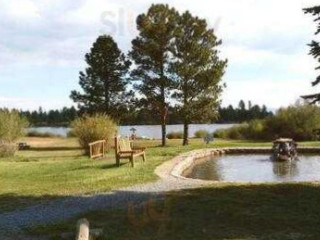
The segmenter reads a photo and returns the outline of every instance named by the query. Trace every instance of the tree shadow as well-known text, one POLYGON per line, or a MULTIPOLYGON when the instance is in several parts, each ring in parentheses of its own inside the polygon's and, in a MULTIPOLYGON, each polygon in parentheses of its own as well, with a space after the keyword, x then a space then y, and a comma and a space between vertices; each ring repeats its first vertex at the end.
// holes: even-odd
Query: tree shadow
POLYGON ((103 170, 112 169, 116 169, 122 166, 130 164, 128 163, 121 163, 119 167, 116 163, 107 163, 109 164, 97 165, 93 165, 95 166, 90 165, 82 166, 74 168, 72 171, 85 170, 93 168, 95 168, 103 170))
POLYGON ((126 162, 122 162, 122 164, 121 162, 119 167, 116 163, 111 164, 107 164, 100 167, 100 168, 105 170, 106 169, 118 168, 122 166, 130 164, 129 162, 125 163, 126 162))
POLYGON ((0 204, 6 197, 6 201, 17 202, 21 201, 36 202, 42 201, 42 206, 35 206, 27 208, 18 213, 8 213, 4 216, 0 214, 0 229, 9 229, 11 224, 17 224, 19 228, 35 235, 44 235, 59 236, 66 232, 74 232, 77 219, 85 217, 90 221, 91 228, 102 228, 104 232, 102 239, 170 239, 199 239, 203 240, 222 239, 277 239, 281 240, 292 239, 319 239, 320 235, 319 225, 320 221, 320 209, 319 205, 320 193, 320 187, 314 184, 227 185, 223 183, 215 186, 198 189, 170 192, 163 196, 156 192, 128 191, 115 191, 105 194, 100 194, 93 196, 45 196, 40 199, 33 197, 25 198, 14 195, 0 196, 0 204))
POLYGON ((83 150, 84 152, 83 148, 79 147, 33 147, 27 150, 20 150, 23 151, 61 151, 78 150, 83 150))

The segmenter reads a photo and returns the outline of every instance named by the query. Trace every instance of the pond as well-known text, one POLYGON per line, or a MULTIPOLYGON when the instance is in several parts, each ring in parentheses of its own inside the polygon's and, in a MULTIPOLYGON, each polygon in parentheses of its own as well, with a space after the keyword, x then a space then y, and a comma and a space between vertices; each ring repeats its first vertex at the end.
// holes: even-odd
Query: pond
POLYGON ((209 159, 198 160, 196 164, 185 171, 184 176, 190 178, 219 181, 235 181, 258 182, 278 182, 313 181, 320 180, 320 156, 312 155, 301 155, 298 160, 280 162, 271 160, 270 155, 250 155, 228 155, 216 157, 209 159))
MULTIPOLYGON (((161 139, 161 125, 136 125, 134 126, 120 126, 119 129, 120 135, 125 136, 130 136, 131 134, 130 128, 134 128, 137 130, 136 133, 139 137, 149 138, 156 139, 161 139)), ((190 124, 189 127, 189 135, 192 137, 196 131, 201 130, 207 130, 210 134, 219 129, 225 129, 234 126, 234 124, 190 124)), ((30 128, 29 131, 36 131, 42 133, 48 132, 53 134, 60 135, 65 137, 70 130, 70 128, 60 127, 36 127, 34 128, 30 128)), ((183 131, 183 125, 179 124, 177 125, 167 125, 167 133, 175 131, 183 131)))

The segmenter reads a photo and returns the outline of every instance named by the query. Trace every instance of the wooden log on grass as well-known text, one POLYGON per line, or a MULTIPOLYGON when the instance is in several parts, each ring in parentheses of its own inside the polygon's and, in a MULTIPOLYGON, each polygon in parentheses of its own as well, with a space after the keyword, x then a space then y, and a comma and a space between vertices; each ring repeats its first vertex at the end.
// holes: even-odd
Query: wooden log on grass
POLYGON ((77 227, 76 240, 89 240, 89 223, 87 219, 80 219, 77 223, 77 227))

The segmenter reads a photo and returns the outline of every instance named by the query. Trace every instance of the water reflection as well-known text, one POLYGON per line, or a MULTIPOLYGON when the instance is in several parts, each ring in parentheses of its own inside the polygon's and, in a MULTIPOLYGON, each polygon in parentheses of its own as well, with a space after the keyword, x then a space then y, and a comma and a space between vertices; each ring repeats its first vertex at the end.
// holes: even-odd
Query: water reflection
POLYGON ((207 179, 218 180, 222 180, 222 176, 221 174, 223 170, 219 165, 217 161, 210 161, 213 159, 209 157, 208 158, 204 158, 199 160, 197 160, 197 164, 192 167, 188 169, 184 172, 184 175, 197 179, 207 179), (197 166, 201 166, 200 168, 197 166), (193 170, 197 169, 197 171, 193 170), (205 176, 205 178, 202 177, 205 176))
POLYGON ((277 176, 281 178, 294 177, 298 175, 299 174, 297 166, 297 160, 292 160, 294 161, 280 161, 282 162, 276 161, 272 161, 273 165, 273 173, 277 176))
POLYGON ((271 160, 269 155, 225 155, 227 156, 215 157, 208 159, 200 160, 192 167, 185 172, 186 177, 208 180, 223 181, 237 181, 260 182, 277 182, 300 181, 316 181, 320 180, 320 157, 315 155, 303 156, 304 155, 299 156, 299 160, 287 161, 282 162, 271 160))

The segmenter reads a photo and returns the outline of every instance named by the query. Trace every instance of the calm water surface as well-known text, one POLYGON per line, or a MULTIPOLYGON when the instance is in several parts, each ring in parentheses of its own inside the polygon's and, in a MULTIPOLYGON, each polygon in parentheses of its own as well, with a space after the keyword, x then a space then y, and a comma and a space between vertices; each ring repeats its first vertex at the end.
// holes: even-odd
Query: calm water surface
POLYGON ((185 172, 186 177, 208 180, 223 181, 239 181, 262 182, 278 182, 301 181, 311 181, 320 180, 320 156, 310 155, 300 155, 298 161, 286 162, 278 162, 270 160, 270 155, 227 155, 225 156, 217 157, 205 160, 201 160, 194 166, 185 172))
MULTIPOLYGON (((137 130, 136 133, 139 137, 151 138, 156 139, 161 139, 161 125, 140 125, 138 126, 120 126, 119 129, 120 135, 125 136, 130 136, 132 132, 129 129, 134 128, 137 130)), ((196 131, 201 130, 207 130, 210 134, 219 129, 225 129, 234 126, 234 124, 191 124, 189 127, 189 133, 192 137, 196 131)), ((67 136, 67 134, 70 130, 70 128, 60 127, 37 127, 35 128, 31 128, 28 130, 36 131, 42 133, 48 132, 51 133, 63 136, 67 136)), ((167 133, 175 131, 183 131, 183 125, 167 125, 167 133)))

